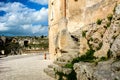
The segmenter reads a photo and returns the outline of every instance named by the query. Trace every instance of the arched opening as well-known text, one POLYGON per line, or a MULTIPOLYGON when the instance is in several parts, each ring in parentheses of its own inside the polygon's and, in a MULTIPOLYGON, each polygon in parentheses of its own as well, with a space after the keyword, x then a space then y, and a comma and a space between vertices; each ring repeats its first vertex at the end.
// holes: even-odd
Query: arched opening
POLYGON ((28 47, 28 42, 30 41, 25 40, 24 42, 24 46, 27 47, 28 47))

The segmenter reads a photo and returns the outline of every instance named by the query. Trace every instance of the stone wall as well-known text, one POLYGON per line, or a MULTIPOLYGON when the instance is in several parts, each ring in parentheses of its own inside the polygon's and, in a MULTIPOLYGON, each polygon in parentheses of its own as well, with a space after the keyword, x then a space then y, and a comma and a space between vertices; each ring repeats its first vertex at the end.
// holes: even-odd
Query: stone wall
POLYGON ((61 27, 58 33, 53 42, 54 42, 55 50, 56 55, 53 55, 53 58, 56 59, 53 63, 53 64, 48 66, 44 71, 50 76, 56 79, 57 80, 120 80, 120 4, 116 4, 115 9, 113 12, 113 13, 108 14, 105 18, 96 20, 96 21, 82 27, 71 33, 69 32, 67 27, 65 26, 70 22, 65 17, 62 19, 59 25, 61 27))
MULTIPOLYGON (((60 35, 63 30, 66 29, 67 33, 67 38, 64 38, 64 40, 67 39, 70 39, 70 37, 68 38, 68 36, 74 35, 74 33, 80 29, 88 26, 88 24, 92 23, 97 21, 97 19, 104 19, 109 14, 113 14, 113 10, 114 10, 116 4, 120 2, 120 0, 88 0, 90 1, 86 0, 49 0, 49 52, 51 56, 51 59, 55 59, 60 56, 61 56, 61 53, 62 45, 66 44, 66 46, 71 46, 71 45, 64 42, 60 43, 59 43, 63 38, 62 36, 60 40, 60 35), (63 24, 65 25, 62 25, 63 24)), ((76 44, 76 40, 75 42, 73 36, 70 41, 68 42, 74 44, 75 47, 75 44, 78 49, 79 43, 76 44)), ((63 36, 66 35, 65 33, 63 36)))

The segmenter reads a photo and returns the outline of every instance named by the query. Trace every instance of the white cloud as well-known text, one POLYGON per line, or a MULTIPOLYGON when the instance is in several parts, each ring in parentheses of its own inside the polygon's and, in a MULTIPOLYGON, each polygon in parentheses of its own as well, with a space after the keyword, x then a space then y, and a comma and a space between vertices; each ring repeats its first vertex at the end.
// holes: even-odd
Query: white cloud
MULTIPOLYGON (((47 25, 48 19, 48 9, 43 7, 44 8, 42 8, 39 10, 32 9, 28 8, 24 5, 20 3, 16 2, 12 3, 7 3, 1 6, 3 7, 0 7, 0 11, 4 11, 7 12, 4 16, 0 16, 0 34, 2 30, 3 31, 8 30, 7 32, 9 33, 10 32, 12 34, 23 34, 21 35, 28 34, 32 35, 35 34, 37 35, 46 34, 48 29, 47 30, 47 26, 40 26, 43 25, 47 25)), ((1 4, 3 4, 2 2, 1 4)))
POLYGON ((25 30, 29 29, 30 27, 29 23, 27 26, 27 24, 25 25, 20 26, 25 30))
POLYGON ((29 0, 32 2, 42 5, 47 5, 48 4, 48 0, 29 0))
POLYGON ((6 28, 4 23, 0 23, 0 31, 4 31, 8 30, 8 28, 7 26, 6 28))

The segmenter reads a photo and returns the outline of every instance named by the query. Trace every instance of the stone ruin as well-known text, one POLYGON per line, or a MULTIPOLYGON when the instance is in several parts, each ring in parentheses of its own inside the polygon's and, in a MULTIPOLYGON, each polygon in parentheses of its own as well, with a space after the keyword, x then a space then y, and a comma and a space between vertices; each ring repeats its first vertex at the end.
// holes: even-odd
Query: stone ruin
POLYGON ((49 50, 51 57, 51 59, 55 59, 54 60, 53 64, 49 65, 44 71, 49 75, 54 78, 58 80, 120 80, 120 60, 119 62, 120 56, 120 7, 119 0, 90 0, 92 1, 84 0, 60 0, 62 1, 56 0, 50 0, 49 3, 49 7, 50 11, 49 16, 50 16, 49 21, 49 36, 50 40, 49 41, 50 45, 49 46, 49 50))

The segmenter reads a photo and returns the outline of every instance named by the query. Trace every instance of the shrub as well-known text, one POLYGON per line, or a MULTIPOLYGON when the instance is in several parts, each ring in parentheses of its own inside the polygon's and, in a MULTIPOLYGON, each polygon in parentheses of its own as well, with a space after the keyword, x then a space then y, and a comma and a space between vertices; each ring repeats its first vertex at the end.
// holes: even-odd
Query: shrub
POLYGON ((69 63, 64 66, 65 68, 69 68, 73 70, 72 71, 69 75, 66 75, 62 73, 59 74, 57 73, 60 77, 60 79, 58 80, 62 80, 62 77, 63 76, 66 76, 68 80, 77 80, 75 70, 74 72, 73 66, 74 64, 81 61, 86 62, 93 62, 95 58, 93 55, 95 51, 91 49, 87 51, 85 55, 83 55, 80 57, 75 58, 69 63), (62 76, 61 76, 61 75, 62 75, 62 76))
POLYGON ((108 58, 105 57, 101 57, 99 61, 106 61, 108 58))
POLYGON ((93 41, 93 38, 91 36, 90 41, 93 41))
POLYGON ((102 41, 100 44, 99 42, 99 48, 98 46, 97 50, 100 50, 103 44, 102 41))
POLYGON ((107 22, 106 24, 107 25, 103 27, 107 29, 109 26, 110 28, 111 22, 107 22))
POLYGON ((67 74, 67 79, 70 80, 77 80, 76 75, 76 73, 73 69, 72 71, 68 76, 67 74))
POLYGON ((106 28, 110 27, 111 23, 112 22, 107 22, 106 27, 106 28))
POLYGON ((93 56, 95 51, 91 49, 87 51, 86 54, 83 55, 79 57, 73 59, 71 63, 66 64, 65 67, 70 68, 72 68, 74 63, 81 62, 79 61, 88 62, 93 62, 95 58, 94 56, 93 56))
POLYGON ((64 72, 56 72, 57 75, 59 75, 59 79, 57 80, 63 80, 63 76, 64 76, 68 79, 66 80, 77 80, 75 71, 73 69, 72 72, 69 74, 68 75, 63 73, 64 72))
POLYGON ((111 21, 113 17, 113 14, 108 14, 107 18, 109 22, 110 21, 111 21))
POLYGON ((62 72, 58 72, 57 70, 56 74, 59 75, 59 79, 57 80, 63 80, 63 78, 62 77, 67 75, 62 72))
POLYGON ((18 50, 22 48, 20 47, 19 43, 15 43, 11 42, 10 43, 6 43, 5 48, 5 55, 9 55, 14 54, 12 55, 16 55, 19 54, 15 52, 20 51, 18 50), (11 53, 12 50, 14 53, 11 53))
POLYGON ((64 66, 67 68, 71 68, 72 69, 73 68, 73 64, 71 63, 69 63, 64 66))
POLYGON ((86 32, 88 31, 82 31, 82 37, 86 37, 86 32))
POLYGON ((72 72, 69 74, 68 75, 63 73, 64 72, 58 72, 57 70, 56 74, 59 75, 59 79, 57 80, 63 80, 63 76, 64 76, 68 79, 66 80, 77 80, 75 70, 74 72, 73 65, 75 64, 69 63, 67 64, 63 67, 72 69, 72 72))
POLYGON ((116 77, 114 80, 118 80, 116 77))
POLYGON ((95 59, 94 55, 93 57, 95 51, 91 49, 87 51, 85 55, 83 55, 80 57, 80 61, 89 62, 93 61, 95 59))
POLYGON ((101 19, 98 19, 96 23, 99 25, 101 25, 102 21, 101 19))

